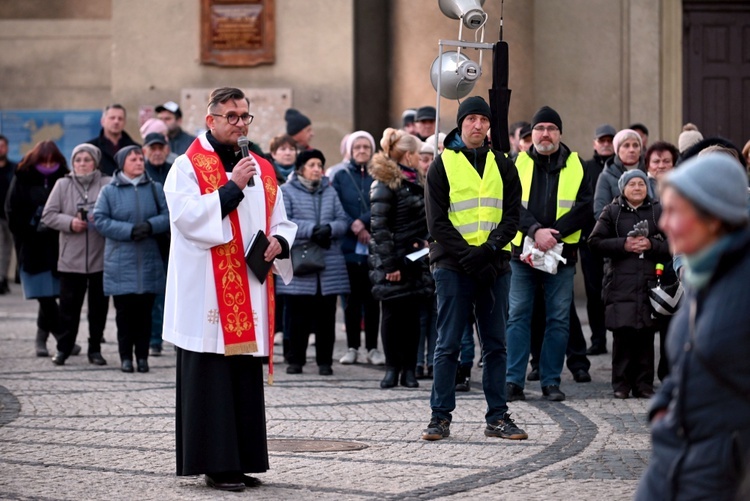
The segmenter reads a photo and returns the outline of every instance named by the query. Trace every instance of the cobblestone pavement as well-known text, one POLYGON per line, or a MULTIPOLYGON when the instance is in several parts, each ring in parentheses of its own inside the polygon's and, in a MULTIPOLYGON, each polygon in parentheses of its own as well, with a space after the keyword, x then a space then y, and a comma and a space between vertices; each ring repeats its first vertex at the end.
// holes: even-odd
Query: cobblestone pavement
MULTIPOLYGON (((0 296, 0 499, 78 500, 99 499, 236 499, 243 496, 255 499, 539 499, 614 500, 631 498, 649 455, 649 436, 644 417, 647 402, 641 399, 613 400, 609 384, 609 355, 592 357, 592 383, 576 384, 566 370, 562 386, 569 398, 562 404, 544 401, 536 382, 527 386, 528 401, 509 403, 515 421, 529 433, 529 441, 509 441, 484 437, 484 402, 480 384, 481 369, 474 369, 472 391, 459 395, 449 439, 425 443, 418 437, 429 420, 430 381, 421 381, 418 389, 379 390, 383 367, 334 365, 334 377, 319 377, 312 357, 301 376, 285 375, 283 362, 277 365, 276 383, 266 390, 267 415, 271 470, 260 476, 265 486, 240 493, 222 493, 207 488, 199 477, 175 477, 174 402, 175 355, 170 345, 161 357, 150 357, 150 374, 123 374, 119 368, 112 306, 102 352, 110 364, 102 368, 88 364, 85 356, 71 357, 63 368, 54 366, 50 360, 33 356, 36 302, 23 300, 16 285, 11 296, 0 296), (347 441, 367 447, 349 451, 295 452, 287 446, 300 439, 347 441)), ((343 354, 347 343, 338 323, 335 360, 343 354)), ((80 336, 85 353, 85 334, 80 336)), ((80 332, 87 332, 85 319, 80 332)))

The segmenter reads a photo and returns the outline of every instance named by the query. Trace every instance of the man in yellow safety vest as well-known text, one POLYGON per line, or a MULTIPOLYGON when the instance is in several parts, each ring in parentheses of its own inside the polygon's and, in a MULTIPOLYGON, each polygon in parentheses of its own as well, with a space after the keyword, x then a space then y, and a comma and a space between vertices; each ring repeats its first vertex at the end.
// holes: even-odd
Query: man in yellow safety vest
POLYGON ((445 139, 445 149, 428 168, 425 195, 425 202, 429 231, 434 241, 430 247, 430 261, 435 280, 438 308, 437 324, 438 336, 434 359, 434 380, 431 397, 431 421, 422 434, 423 440, 439 440, 448 436, 452 412, 455 408, 455 381, 462 334, 473 311, 482 345, 484 367, 483 388, 487 404, 485 436, 518 440, 527 438, 527 434, 514 423, 509 414, 505 394, 506 350, 505 336, 510 278, 510 242, 517 232, 521 199, 521 185, 515 168, 505 155, 488 147, 486 139, 491 117, 490 106, 480 97, 469 97, 458 108, 457 127, 445 139))
POLYGON ((544 398, 553 401, 563 401, 566 395, 560 390, 561 373, 570 331, 569 323, 578 245, 582 230, 591 218, 593 193, 578 155, 561 142, 562 122, 558 112, 544 105, 532 118, 532 146, 528 152, 518 154, 516 165, 522 187, 522 203, 520 228, 513 242, 513 252, 508 329, 508 361, 506 391, 508 401, 525 399, 524 389, 525 372, 529 357, 534 295, 537 287, 543 287, 546 316, 546 324, 539 365, 541 387, 544 398), (562 256, 567 263, 560 262, 555 275, 536 269, 518 259, 522 249, 525 237, 529 237, 537 249, 546 252, 562 241, 562 256))

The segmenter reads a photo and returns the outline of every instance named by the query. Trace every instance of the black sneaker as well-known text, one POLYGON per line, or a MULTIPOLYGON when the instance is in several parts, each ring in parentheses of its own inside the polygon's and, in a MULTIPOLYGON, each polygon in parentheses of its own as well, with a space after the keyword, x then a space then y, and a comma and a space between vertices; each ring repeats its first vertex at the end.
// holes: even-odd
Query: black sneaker
POLYGON ((534 381, 538 381, 540 380, 540 376, 539 369, 537 368, 532 368, 532 369, 527 376, 527 381, 533 382, 534 381))
POLYGON ((599 355, 608 353, 607 352, 607 350, 606 346, 596 345, 598 344, 594 344, 586 350, 586 355, 593 356, 599 355))
POLYGON ((526 397, 524 393, 523 388, 513 383, 508 382, 506 385, 506 401, 509 402, 522 400, 526 400, 526 397))
POLYGON ((555 385, 550 385, 542 388, 542 392, 545 399, 551 401, 564 401, 566 397, 564 393, 559 389, 559 386, 555 385))
POLYGON ((576 382, 581 383, 587 383, 592 381, 591 377, 588 371, 587 371, 583 369, 579 369, 573 373, 573 377, 576 382))
POLYGON ((528 436, 526 432, 518 427, 510 417, 510 413, 506 413, 503 418, 494 423, 488 423, 484 432, 485 436, 490 437, 494 437, 513 440, 524 440, 528 438, 528 436))
POLYGON ((422 433, 421 437, 423 440, 434 441, 449 437, 450 433, 450 422, 448 419, 432 418, 426 429, 422 433))

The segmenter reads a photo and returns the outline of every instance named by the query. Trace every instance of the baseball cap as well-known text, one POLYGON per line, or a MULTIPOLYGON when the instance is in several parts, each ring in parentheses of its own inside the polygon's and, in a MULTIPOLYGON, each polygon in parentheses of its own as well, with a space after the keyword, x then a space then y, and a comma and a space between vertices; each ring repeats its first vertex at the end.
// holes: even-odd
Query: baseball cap
POLYGON ((156 106, 155 111, 157 113, 164 111, 168 111, 174 114, 177 118, 181 118, 182 114, 181 110, 179 106, 175 101, 169 101, 161 105, 156 106))

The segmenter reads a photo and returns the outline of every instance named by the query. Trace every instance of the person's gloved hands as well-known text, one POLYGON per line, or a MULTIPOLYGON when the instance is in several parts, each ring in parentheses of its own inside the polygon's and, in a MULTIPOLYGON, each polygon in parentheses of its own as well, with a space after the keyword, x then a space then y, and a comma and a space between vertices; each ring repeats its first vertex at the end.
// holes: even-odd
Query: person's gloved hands
POLYGON ((152 234, 152 229, 151 224, 147 221, 145 221, 134 225, 131 231, 131 239, 134 241, 140 241, 148 237, 152 234))
POLYGON ((329 249, 331 245, 331 238, 332 230, 329 224, 323 225, 316 225, 313 229, 311 240, 315 243, 321 247, 325 249, 329 249))
POLYGON ((468 275, 472 275, 476 274, 489 264, 494 256, 494 253, 490 247, 484 244, 477 246, 473 246, 460 258, 459 262, 468 275))

